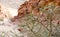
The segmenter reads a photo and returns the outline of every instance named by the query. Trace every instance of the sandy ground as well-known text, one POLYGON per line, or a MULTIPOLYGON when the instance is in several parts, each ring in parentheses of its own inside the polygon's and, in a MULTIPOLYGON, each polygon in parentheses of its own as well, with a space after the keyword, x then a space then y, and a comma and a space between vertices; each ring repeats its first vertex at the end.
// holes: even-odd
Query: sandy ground
MULTIPOLYGON (((18 25, 16 24, 15 26, 15 24, 11 22, 12 21, 7 18, 3 18, 5 19, 2 21, 0 21, 0 37, 19 37, 23 35, 18 31, 18 25)), ((18 13, 17 11, 19 6, 25 2, 27 0, 0 0, 0 5, 2 5, 2 12, 6 12, 7 15, 9 13, 11 16, 12 17, 16 16, 18 13)))
POLYGON ((0 0, 0 3, 4 4, 7 8, 7 6, 13 8, 17 8, 27 0, 0 0))
POLYGON ((27 0, 0 0, 0 2, 5 8, 6 6, 6 8, 12 16, 16 16, 18 14, 18 10, 19 6, 25 2, 27 0))

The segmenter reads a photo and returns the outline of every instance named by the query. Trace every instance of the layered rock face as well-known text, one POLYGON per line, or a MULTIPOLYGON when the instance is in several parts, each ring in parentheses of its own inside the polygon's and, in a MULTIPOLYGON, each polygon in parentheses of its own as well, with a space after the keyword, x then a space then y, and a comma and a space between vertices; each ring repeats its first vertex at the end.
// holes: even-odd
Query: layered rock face
POLYGON ((23 29, 19 31, 21 31, 21 32, 27 35, 27 37, 60 37, 60 31, 59 33, 60 29, 60 0, 30 0, 28 1, 27 1, 23 4, 22 4, 18 10, 18 15, 14 18, 17 19, 19 22, 19 26, 23 29))

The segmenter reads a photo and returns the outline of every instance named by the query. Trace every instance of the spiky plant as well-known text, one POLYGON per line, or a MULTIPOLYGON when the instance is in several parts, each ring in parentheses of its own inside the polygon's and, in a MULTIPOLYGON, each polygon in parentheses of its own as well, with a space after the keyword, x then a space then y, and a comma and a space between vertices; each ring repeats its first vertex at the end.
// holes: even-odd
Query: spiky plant
POLYGON ((17 18, 19 20, 19 27, 23 29, 21 30, 22 33, 25 34, 27 37, 59 37, 60 35, 59 35, 60 34, 59 31, 60 29, 59 28, 60 28, 59 24, 60 25, 60 15, 59 15, 60 14, 59 12, 60 12, 60 7, 59 4, 60 2, 58 2, 56 3, 56 1, 55 0, 54 1, 51 1, 49 0, 47 1, 48 0, 44 1, 42 0, 42 1, 37 1, 37 0, 34 1, 34 0, 30 0, 30 2, 29 3, 28 2, 22 5, 21 8, 20 7, 18 11, 19 12, 17 18), (29 5, 29 4, 31 4, 29 5), (28 7, 29 6, 29 8, 28 7), (33 1, 33 2, 32 2, 33 1), (24 6, 25 5, 25 6, 24 6), (31 7, 30 7, 31 6, 31 7), (30 8, 30 9, 29 8, 30 8), (22 21, 22 22, 21 22, 22 21))

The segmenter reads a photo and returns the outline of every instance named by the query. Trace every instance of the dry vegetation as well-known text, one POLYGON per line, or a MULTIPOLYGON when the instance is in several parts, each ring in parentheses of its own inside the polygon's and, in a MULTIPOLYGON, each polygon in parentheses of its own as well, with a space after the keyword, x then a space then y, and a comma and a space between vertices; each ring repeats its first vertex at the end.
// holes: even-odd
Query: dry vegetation
POLYGON ((22 4, 18 10, 18 15, 14 18, 19 21, 19 24, 20 28, 23 28, 19 30, 22 32, 22 33, 27 35, 27 37, 60 37, 59 33, 60 34, 59 30, 60 32, 60 0, 28 0, 30 1, 26 1, 23 5, 22 4))
MULTIPOLYGON (((15 18, 12 19, 12 21, 10 19, 7 19, 8 21, 5 21, 5 23, 3 25, 4 25, 4 27, 5 27, 5 25, 8 25, 8 27, 6 28, 6 30, 9 30, 4 32, 4 30, 2 32, 0 31, 1 33, 0 34, 1 37, 60 37, 60 0, 30 0, 25 2, 25 3, 21 5, 19 9, 18 9, 18 15, 17 16, 15 16, 15 18), (13 22, 12 22, 13 21, 13 22), (8 23, 7 22, 8 22, 8 23), (9 29, 8 28, 9 28, 9 29), (10 29, 11 28, 11 29, 10 29), (19 31, 18 30, 19 30, 19 31), (19 32, 20 31, 20 32, 19 32), (21 35, 22 34, 22 35, 21 35)), ((2 11, 0 10, 0 12, 2 11)), ((2 28, 5 29, 5 28, 2 28)), ((0 8, 1 8, 1 7, 0 8)))

